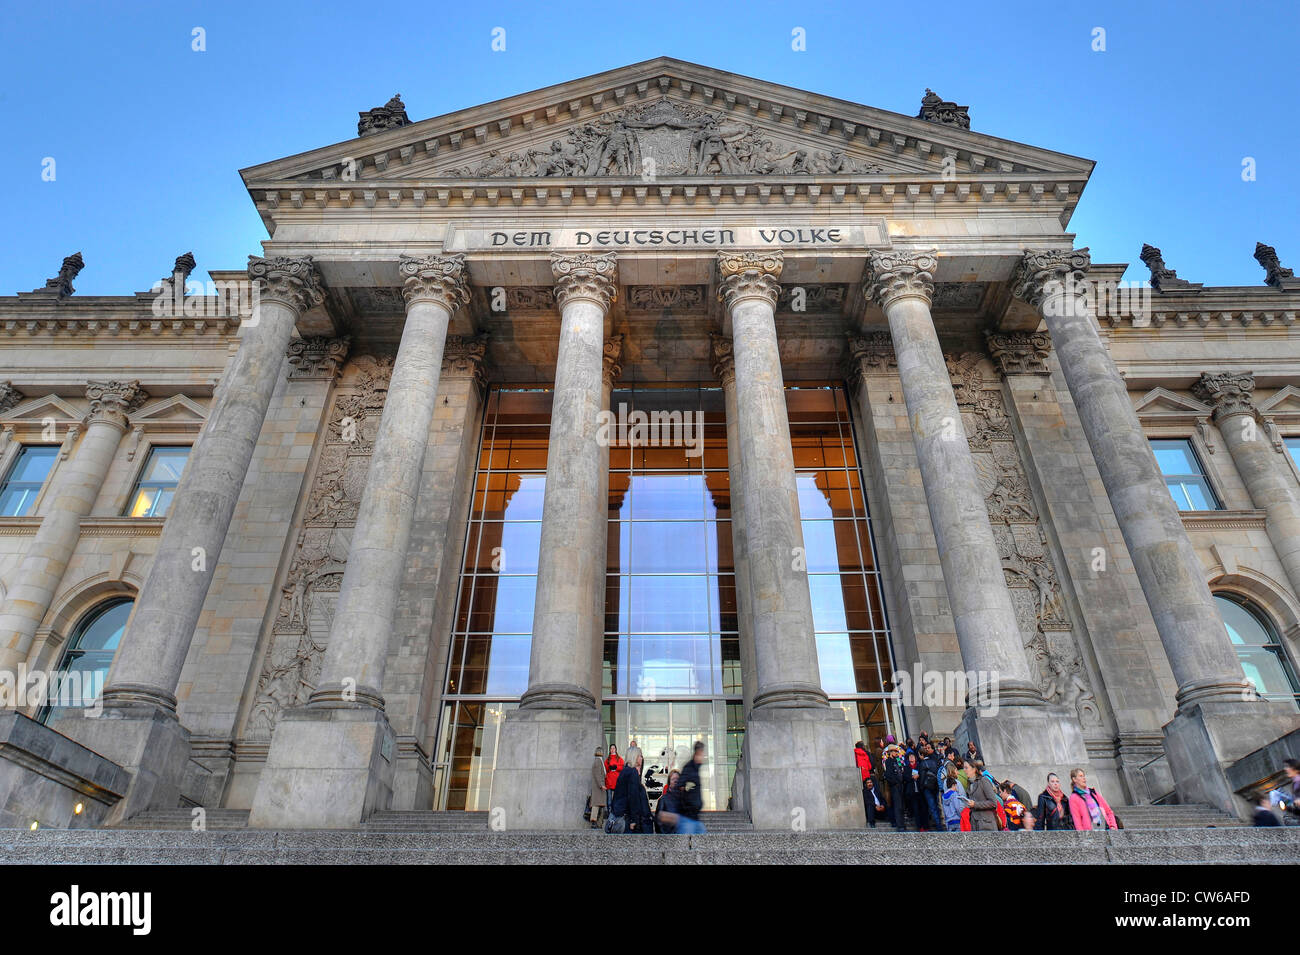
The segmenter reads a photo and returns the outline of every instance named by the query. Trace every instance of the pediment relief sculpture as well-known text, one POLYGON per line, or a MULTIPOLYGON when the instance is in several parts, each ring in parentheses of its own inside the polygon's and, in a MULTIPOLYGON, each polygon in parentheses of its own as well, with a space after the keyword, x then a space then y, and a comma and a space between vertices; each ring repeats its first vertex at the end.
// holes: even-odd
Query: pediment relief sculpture
POLYGON ((653 178, 678 176, 799 174, 820 175, 881 173, 883 167, 850 156, 838 149, 813 150, 785 140, 762 129, 689 104, 678 104, 665 97, 651 104, 632 106, 570 129, 564 137, 552 141, 548 149, 526 149, 510 152, 492 151, 485 160, 441 172, 441 176, 457 178, 598 177, 653 178))

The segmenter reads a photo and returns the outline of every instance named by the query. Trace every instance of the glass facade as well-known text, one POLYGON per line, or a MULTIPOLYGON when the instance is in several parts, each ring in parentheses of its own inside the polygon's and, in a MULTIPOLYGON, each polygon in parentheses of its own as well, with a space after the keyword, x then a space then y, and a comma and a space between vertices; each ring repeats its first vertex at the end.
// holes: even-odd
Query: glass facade
POLYGON ((1152 439, 1151 444, 1158 466, 1179 509, 1185 511, 1215 510, 1222 508, 1205 475, 1204 470, 1189 440, 1185 439, 1152 439))
POLYGON ((132 517, 161 517, 165 516, 181 478, 190 450, 187 446, 175 447, 153 447, 132 494, 126 513, 132 517))
POLYGON ((60 448, 56 445, 29 445, 21 447, 0 491, 0 517, 23 517, 31 514, 40 491, 51 470, 60 448))
MULTIPOLYGON (((696 740, 705 741, 709 756, 703 772, 705 809, 727 809, 744 731, 735 570, 731 546, 730 480, 723 395, 719 386, 677 386, 616 389, 611 402, 607 564, 602 696, 606 741, 622 750, 635 738, 645 757, 645 769, 662 777, 682 765, 696 740)), ((539 547, 551 399, 550 391, 495 389, 486 406, 435 759, 436 809, 486 809, 500 724, 526 688, 539 547)), ((859 739, 900 730, 895 708, 888 701, 891 650, 846 395, 839 385, 808 385, 786 389, 822 685, 846 714, 859 739)))

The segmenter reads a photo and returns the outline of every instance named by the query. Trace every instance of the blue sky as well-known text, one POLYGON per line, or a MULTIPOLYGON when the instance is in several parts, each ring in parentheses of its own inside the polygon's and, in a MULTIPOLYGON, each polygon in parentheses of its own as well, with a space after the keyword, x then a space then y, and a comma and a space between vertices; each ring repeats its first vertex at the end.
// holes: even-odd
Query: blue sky
POLYGON ((0 120, 6 132, 0 163, 6 189, 0 295, 35 288, 54 275, 63 256, 80 249, 88 264, 75 285, 81 294, 124 294, 149 288, 179 253, 193 250, 200 269, 241 268, 266 236, 236 170, 352 137, 358 113, 401 93, 412 119, 422 119, 663 54, 912 115, 926 87, 969 107, 974 130, 1093 159, 1099 163, 1070 226, 1097 262, 1130 261, 1129 279, 1147 276, 1137 256, 1143 241, 1158 245, 1181 277, 1211 285, 1260 285, 1264 274, 1251 257, 1257 239, 1276 246, 1283 264, 1300 270, 1296 102, 1300 3, 913 4, 825 3, 437 3, 47 3, 8 4, 0 47, 0 120), (505 52, 490 49, 495 26, 506 29, 505 52), (190 49, 195 26, 206 32, 206 52, 190 49), (794 28, 805 30, 807 50, 790 48, 794 28), (45 157, 55 159, 55 181, 41 180, 45 157), (1096 27, 1105 29, 1105 52, 1091 49, 1096 27), (1255 181, 1241 178, 1244 158, 1255 160, 1255 181))

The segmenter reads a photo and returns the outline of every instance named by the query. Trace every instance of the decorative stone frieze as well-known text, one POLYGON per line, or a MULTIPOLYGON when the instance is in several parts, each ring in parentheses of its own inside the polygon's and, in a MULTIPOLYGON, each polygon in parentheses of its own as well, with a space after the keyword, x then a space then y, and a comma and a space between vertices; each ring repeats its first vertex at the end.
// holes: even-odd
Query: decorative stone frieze
POLYGON ((602 367, 602 377, 605 387, 612 387, 613 383, 619 378, 622 372, 621 360, 622 356, 623 334, 616 334, 607 339, 603 344, 602 367))
POLYGON ((628 286, 626 293, 627 308, 640 311, 671 309, 680 311, 704 309, 706 300, 706 288, 700 285, 668 286, 628 286))
POLYGON ((289 379, 332 379, 337 377, 350 347, 350 337, 323 337, 296 338, 288 345, 289 379))
POLYGON ((715 333, 710 333, 710 356, 713 374, 725 387, 734 382, 735 373, 734 354, 734 345, 732 340, 715 333))
POLYGON ((454 312, 469 301, 469 288, 468 273, 463 253, 454 255, 419 257, 402 256, 399 262, 399 273, 403 279, 403 294, 407 307, 419 301, 430 301, 441 305, 449 312, 454 312))
POLYGON ((34 290, 30 294, 54 296, 61 299, 72 295, 75 291, 72 282, 84 267, 84 262, 80 251, 64 258, 58 273, 55 277, 47 279, 43 287, 34 290))
POLYGON ((1227 416, 1245 413, 1256 417, 1258 413, 1251 396, 1255 386, 1254 374, 1203 373, 1198 381, 1192 385, 1192 393, 1199 400, 1213 408, 1213 417, 1216 422, 1227 416))
POLYGON ((569 301, 583 299, 592 301, 606 311, 617 298, 617 260, 614 252, 595 254, 582 252, 569 254, 553 252, 550 259, 555 282, 555 300, 562 310, 569 301))
POLYGON ((505 288, 505 311, 552 311, 556 310, 555 289, 550 286, 514 286, 505 288))
POLYGON ((861 377, 871 374, 889 374, 897 372, 897 357, 894 350, 891 335, 887 332, 873 332, 860 336, 849 334, 848 339, 849 360, 847 370, 847 376, 852 384, 856 385, 861 377))
POLYGON ((7 412, 23 401, 25 397, 20 390, 14 387, 10 381, 0 382, 0 414, 7 412))
POLYGON ((868 297, 883 307, 897 299, 910 296, 924 299, 926 303, 930 303, 934 288, 933 273, 938 265, 937 250, 917 251, 898 250, 871 252, 864 280, 868 297))
POLYGON ((485 383, 484 359, 489 336, 486 332, 474 337, 448 336, 444 347, 441 377, 472 378, 480 385, 485 383))
POLYGON ((1047 359, 1051 351, 1051 337, 1045 332, 1028 333, 1020 332, 1001 334, 986 332, 986 339, 993 362, 1002 375, 1021 374, 1044 375, 1051 374, 1047 359))
POLYGON ((849 286, 842 284, 798 284, 782 286, 776 307, 778 312, 802 313, 841 312, 847 296, 849 286))
POLYGON ((930 122, 942 125, 948 125, 963 129, 970 129, 970 123, 967 106, 960 106, 952 101, 944 101, 927 87, 917 117, 930 122))
POLYGON ((261 300, 280 302, 300 314, 322 303, 324 299, 324 288, 311 256, 293 257, 280 256, 268 258, 249 256, 248 277, 254 282, 261 300))
POLYGON ((718 298, 725 303, 728 310, 732 309, 738 301, 748 298, 763 298, 775 309, 781 291, 779 280, 784 265, 784 252, 778 248, 773 250, 724 251, 718 252, 718 261, 720 284, 718 298))

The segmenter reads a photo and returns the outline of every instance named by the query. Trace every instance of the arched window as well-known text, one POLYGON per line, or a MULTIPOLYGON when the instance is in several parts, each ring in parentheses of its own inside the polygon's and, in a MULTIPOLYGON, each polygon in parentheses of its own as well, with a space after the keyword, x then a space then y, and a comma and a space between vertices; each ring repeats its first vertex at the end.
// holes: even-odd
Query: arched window
POLYGON ((37 718, 47 725, 68 710, 80 709, 92 706, 99 696, 133 605, 133 599, 124 597, 111 600, 98 605, 83 616, 65 650, 49 687, 47 701, 37 718))
POLYGON ((1261 695, 1272 701, 1289 703, 1293 708, 1300 709, 1300 686, 1277 631, 1263 612, 1248 602, 1232 594, 1215 594, 1215 601, 1247 678, 1253 682, 1261 695))

